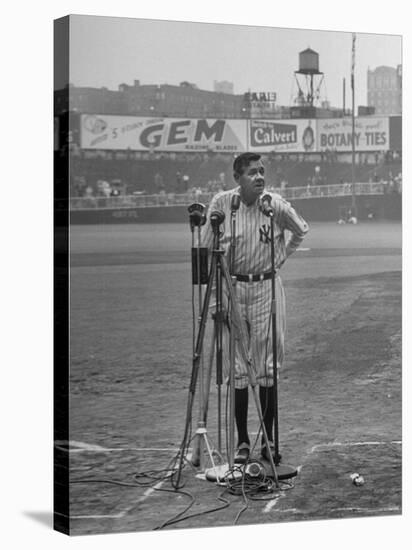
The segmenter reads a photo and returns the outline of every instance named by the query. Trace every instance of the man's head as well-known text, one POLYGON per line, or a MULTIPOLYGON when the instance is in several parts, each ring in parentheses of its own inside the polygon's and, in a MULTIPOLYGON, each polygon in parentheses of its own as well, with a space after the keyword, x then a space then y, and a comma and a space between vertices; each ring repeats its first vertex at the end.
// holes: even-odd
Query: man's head
POLYGON ((236 157, 233 166, 234 178, 241 188, 242 197, 246 202, 251 203, 263 192, 265 182, 264 177, 264 167, 259 154, 247 152, 236 157))

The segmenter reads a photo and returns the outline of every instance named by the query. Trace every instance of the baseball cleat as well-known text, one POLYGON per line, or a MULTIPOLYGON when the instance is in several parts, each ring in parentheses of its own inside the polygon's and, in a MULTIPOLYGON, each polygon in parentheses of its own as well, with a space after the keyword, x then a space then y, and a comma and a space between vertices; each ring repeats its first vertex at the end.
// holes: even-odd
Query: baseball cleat
POLYGON ((235 454, 234 461, 235 464, 244 464, 248 461, 250 454, 250 445, 246 443, 241 443, 238 448, 235 454))

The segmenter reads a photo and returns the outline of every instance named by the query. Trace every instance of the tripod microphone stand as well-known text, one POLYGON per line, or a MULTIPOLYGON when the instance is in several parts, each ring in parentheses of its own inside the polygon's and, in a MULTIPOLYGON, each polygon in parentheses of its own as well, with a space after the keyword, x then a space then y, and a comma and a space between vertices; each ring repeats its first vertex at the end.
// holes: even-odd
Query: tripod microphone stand
MULTIPOLYGON (((206 438, 206 427, 208 408, 208 399, 210 388, 213 359, 213 348, 215 344, 216 356, 217 413, 217 456, 222 459, 222 408, 223 362, 223 326, 228 320, 229 312, 223 309, 223 294, 222 275, 220 263, 217 263, 215 279, 216 311, 212 316, 213 322, 212 348, 209 355, 209 361, 206 373, 206 382, 203 376, 204 371, 202 359, 200 371, 199 382, 200 403, 198 427, 194 441, 191 461, 192 465, 197 466, 204 470, 203 451, 203 438, 206 438)), ((229 382, 230 400, 229 441, 229 469, 234 466, 234 421, 235 399, 234 389, 235 355, 235 344, 234 331, 230 331, 229 355, 230 359, 230 378, 229 382)), ((230 248, 231 266, 231 273, 233 273, 233 265, 235 254, 236 226, 236 213, 240 205, 240 197, 237 193, 232 199, 231 208, 231 223, 232 227, 230 248)), ((191 226, 193 233, 193 225, 198 225, 199 232, 198 239, 198 248, 201 249, 200 234, 200 226, 206 222, 204 216, 199 224, 198 217, 194 218, 199 205, 195 204, 189 207, 191 226)), ((214 234, 214 248, 219 250, 219 231, 214 234)), ((199 265, 200 259, 200 254, 196 254, 196 272, 198 276, 201 270, 199 265)), ((195 281, 199 286, 199 304, 201 304, 201 288, 200 283, 208 282, 203 279, 195 281)), ((232 276, 232 285, 235 289, 236 278, 232 276)), ((213 458, 208 447, 209 454, 214 470, 213 458)))
MULTIPOLYGON (((188 207, 190 223, 192 234, 192 285, 198 285, 198 296, 199 318, 200 320, 202 303, 202 284, 208 283, 207 272, 207 249, 201 247, 201 227, 206 223, 205 206, 200 203, 195 203, 188 207), (194 247, 194 228, 197 227, 198 232, 197 239, 197 248, 194 247)), ((199 409, 198 424, 194 439, 191 460, 192 465, 197 466, 204 470, 204 447, 206 447, 209 457, 214 468, 215 466, 213 457, 214 451, 211 443, 208 439, 206 425, 208 403, 205 397, 204 362, 202 356, 201 361, 199 379, 199 409)), ((209 362, 208 374, 206 386, 208 396, 210 385, 210 375, 212 356, 209 362)), ((220 448, 219 446, 218 453, 220 458, 220 448)), ((195 341, 192 346, 195 348, 195 341)))

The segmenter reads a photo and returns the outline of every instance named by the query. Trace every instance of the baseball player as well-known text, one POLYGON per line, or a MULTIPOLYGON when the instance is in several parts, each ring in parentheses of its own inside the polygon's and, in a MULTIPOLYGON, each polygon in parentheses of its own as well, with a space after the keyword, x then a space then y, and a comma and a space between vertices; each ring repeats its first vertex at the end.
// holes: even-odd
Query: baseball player
MULTIPOLYGON (((246 344, 248 352, 254 361, 259 387, 259 394, 263 418, 269 441, 273 442, 273 423, 274 413, 273 390, 273 358, 270 334, 271 310, 271 262, 270 219, 262 212, 259 197, 266 193, 265 186, 264 167, 259 154, 246 152, 236 158, 233 165, 233 176, 239 187, 216 194, 209 205, 208 214, 202 237, 204 245, 211 249, 213 242, 213 229, 210 222, 211 213, 219 210, 225 212, 225 220, 220 227, 220 243, 227 257, 231 239, 231 224, 230 219, 232 199, 235 194, 240 194, 240 205, 236 215, 236 232, 235 255, 233 259, 233 273, 237 277, 236 292, 241 315, 247 327, 248 340, 246 344)), ((299 246, 308 230, 308 225, 280 195, 270 193, 274 217, 275 261, 276 277, 275 281, 276 307, 277 368, 281 367, 284 356, 285 308, 285 298, 284 289, 278 271, 285 261, 299 246), (289 238, 285 237, 285 229, 290 232, 289 238)), ((235 351, 235 417, 238 436, 238 443, 235 458, 235 463, 243 463, 248 460, 250 453, 250 443, 247 424, 248 412, 248 385, 249 381, 246 363, 239 350, 235 351)), ((268 450, 262 441, 262 457, 268 459, 269 452, 274 456, 273 443, 268 450)), ((225 360, 226 374, 228 366, 225 360)))

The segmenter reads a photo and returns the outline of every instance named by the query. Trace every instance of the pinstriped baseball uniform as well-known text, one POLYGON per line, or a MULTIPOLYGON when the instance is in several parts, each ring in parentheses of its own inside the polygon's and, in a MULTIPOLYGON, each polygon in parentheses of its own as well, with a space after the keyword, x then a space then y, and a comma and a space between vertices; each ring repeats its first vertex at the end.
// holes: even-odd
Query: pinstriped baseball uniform
MULTIPOLYGON (((236 289, 241 315, 246 324, 248 336, 247 348, 255 366, 258 384, 262 386, 273 386, 273 357, 271 341, 271 278, 255 282, 236 282, 236 289)), ((234 274, 239 275, 260 275, 271 271, 270 219, 261 212, 257 201, 248 206, 242 200, 236 215, 236 243, 234 263, 234 274)), ((272 197, 271 207, 274 211, 275 263, 277 271, 288 256, 298 248, 308 230, 308 225, 296 212, 289 203, 276 194, 270 193, 272 197), (290 237, 286 241, 285 230, 290 231, 290 237)), ((210 213, 216 210, 225 212, 225 220, 220 227, 221 234, 220 243, 227 258, 229 250, 231 237, 231 203, 233 195, 240 192, 238 188, 219 193, 213 198, 209 206, 207 221, 203 228, 202 243, 211 250, 213 243, 213 230, 210 223, 210 213)), ((277 368, 282 366, 284 355, 284 337, 286 325, 285 312, 285 294, 280 276, 277 274, 275 281, 276 302, 277 368)), ((236 348, 236 363, 235 386, 238 390, 248 386, 246 362, 236 348)), ((228 368, 227 360, 224 368, 228 368)))

